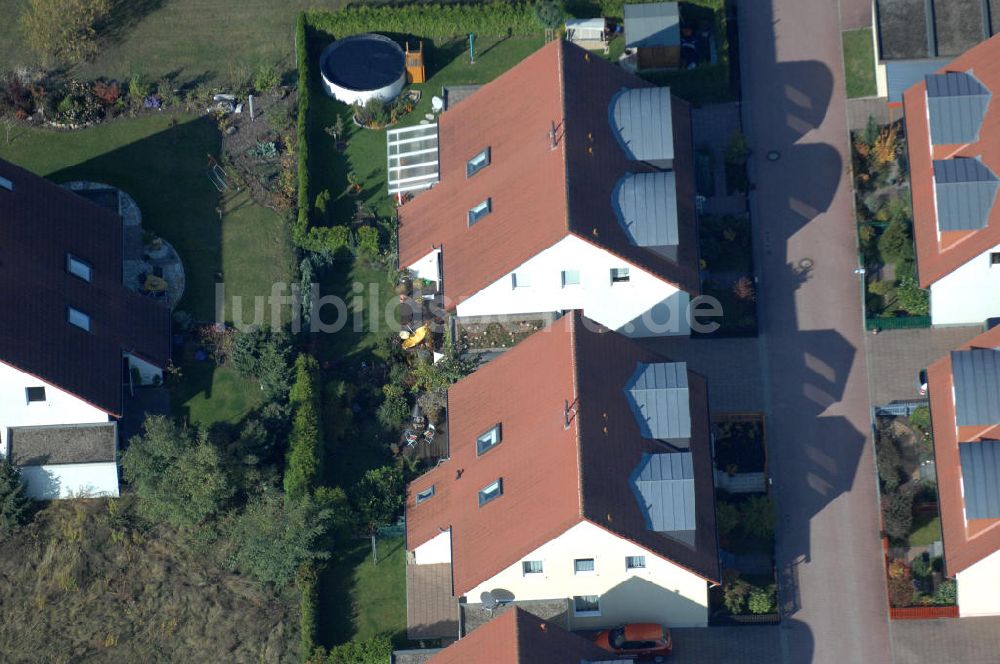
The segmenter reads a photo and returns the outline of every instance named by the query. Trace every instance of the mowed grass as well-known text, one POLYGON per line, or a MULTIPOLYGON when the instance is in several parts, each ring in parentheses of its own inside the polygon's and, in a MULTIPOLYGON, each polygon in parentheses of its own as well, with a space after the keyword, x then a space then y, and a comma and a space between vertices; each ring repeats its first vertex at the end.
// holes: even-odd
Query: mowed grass
POLYGON ((856 30, 844 31, 842 35, 847 96, 851 98, 874 96, 877 92, 875 76, 874 48, 871 28, 864 28, 856 30))
POLYGON ((930 519, 924 519, 918 514, 915 519, 914 525, 917 529, 908 537, 908 542, 910 546, 927 546, 942 539, 941 522, 939 516, 935 516, 930 519))
MULTIPOLYGON (((237 2, 210 0, 129 0, 117 3, 119 8, 111 18, 112 28, 105 33, 99 54, 90 62, 74 67, 71 74, 83 78, 102 76, 124 78, 137 72, 154 79, 174 75, 179 82, 225 79, 232 65, 254 66, 262 62, 277 64, 284 70, 293 70, 294 28, 297 14, 307 8, 339 9, 347 3, 342 0, 244 0, 237 2)), ((36 56, 25 48, 17 20, 28 0, 0 0, 0 12, 6 19, 0 23, 0 68, 35 63, 36 56)))
POLYGON ((396 647, 406 646, 406 612, 405 551, 402 537, 377 540, 378 564, 373 563, 370 540, 354 540, 341 544, 328 565, 328 570, 321 580, 320 593, 321 640, 330 646, 354 639, 364 640, 379 635, 390 637, 396 647))

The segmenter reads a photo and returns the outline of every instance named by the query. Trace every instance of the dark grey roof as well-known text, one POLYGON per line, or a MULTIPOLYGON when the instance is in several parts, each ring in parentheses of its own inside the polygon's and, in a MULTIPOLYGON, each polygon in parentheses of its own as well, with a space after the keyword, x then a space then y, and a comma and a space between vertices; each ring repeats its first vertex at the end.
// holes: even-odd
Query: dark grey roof
POLYGON ((948 72, 937 74, 930 74, 925 77, 927 91, 931 141, 933 145, 952 144, 963 144, 975 142, 979 139, 980 128, 991 98, 991 92, 969 72, 948 72))
POLYGON ((1000 424, 1000 350, 975 348, 951 353, 953 379, 955 393, 956 421, 959 426, 980 426, 1000 424))
POLYGON ((678 46, 680 42, 679 9, 677 2, 663 2, 659 3, 626 4, 623 8, 625 39, 627 48, 658 46, 678 46))
POLYGON ((987 225, 990 212, 993 206, 1000 181, 990 169, 977 159, 971 158, 955 158, 946 160, 937 160, 933 162, 937 219, 937 223, 939 231, 975 230, 982 229, 987 225))
POLYGON ((645 454, 630 478, 636 498, 639 502, 645 516, 647 528, 659 532, 693 531, 696 527, 694 481, 692 457, 690 452, 645 454))
POLYGON ((992 12, 985 0, 875 0, 879 58, 884 61, 905 60, 933 57, 955 57, 997 32, 1000 22, 1000 4, 995 0, 990 0, 992 12))
POLYGON ((645 87, 622 90, 613 97, 610 106, 610 122, 619 143, 629 159, 639 161, 653 161, 673 159, 674 153, 670 89, 665 87, 645 87))
POLYGON ((691 432, 690 403, 686 362, 639 364, 625 388, 630 407, 645 438, 661 440, 681 440, 690 438, 691 432))
POLYGON ((926 76, 935 72, 946 66, 950 62, 951 58, 932 58, 928 59, 894 60, 885 62, 886 76, 887 98, 889 102, 902 102, 902 96, 905 91, 914 85, 924 81, 926 76))
POLYGON ((117 441, 117 430, 115 422, 114 423, 66 425, 10 427, 9 446, 9 458, 15 466, 34 466, 102 462, 112 462, 116 461, 117 441))
POLYGON ((967 519, 1000 518, 1000 441, 992 440, 982 440, 984 441, 960 443, 959 447, 966 517, 967 519))
POLYGON ((679 241, 677 209, 676 181, 674 172, 659 171, 650 173, 627 174, 620 179, 612 195, 612 203, 619 221, 633 245, 648 247, 677 246, 679 241))

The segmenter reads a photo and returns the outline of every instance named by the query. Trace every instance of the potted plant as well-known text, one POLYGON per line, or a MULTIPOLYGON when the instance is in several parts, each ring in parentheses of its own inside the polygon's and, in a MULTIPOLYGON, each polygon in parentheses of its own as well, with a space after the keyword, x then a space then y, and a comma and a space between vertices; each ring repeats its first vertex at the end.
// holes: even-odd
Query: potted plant
POLYGON ((349 185, 347 193, 352 196, 356 196, 360 193, 362 188, 355 173, 352 172, 348 174, 347 178, 349 185))

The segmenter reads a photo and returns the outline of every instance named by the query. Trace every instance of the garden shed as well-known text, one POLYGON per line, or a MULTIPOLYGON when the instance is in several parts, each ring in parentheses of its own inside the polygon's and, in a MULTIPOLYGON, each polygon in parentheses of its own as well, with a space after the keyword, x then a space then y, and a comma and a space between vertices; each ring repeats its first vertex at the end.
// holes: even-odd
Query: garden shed
POLYGON ((676 68, 680 66, 680 47, 681 41, 678 2, 663 2, 643 4, 626 4, 623 9, 624 13, 625 48, 636 49, 638 69, 653 69, 676 68))
POLYGON ((598 18, 578 19, 567 19, 565 26, 566 40, 588 50, 606 49, 607 39, 607 23, 605 18, 598 18))

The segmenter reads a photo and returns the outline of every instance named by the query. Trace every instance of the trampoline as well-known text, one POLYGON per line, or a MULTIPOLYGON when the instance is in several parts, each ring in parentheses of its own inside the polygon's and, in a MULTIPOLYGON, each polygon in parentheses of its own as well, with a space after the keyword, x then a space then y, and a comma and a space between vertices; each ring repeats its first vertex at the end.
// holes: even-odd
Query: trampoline
POLYGON ((320 70, 327 95, 348 104, 362 104, 375 97, 387 102, 398 96, 406 80, 404 52, 396 43, 383 35, 369 33, 350 36, 333 42, 323 52, 320 58, 320 70))

